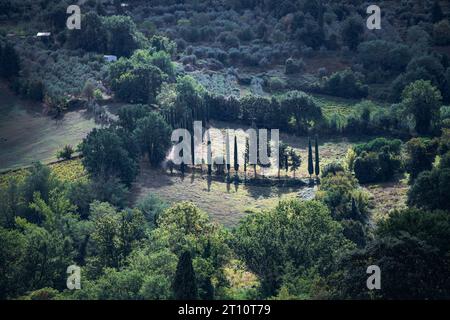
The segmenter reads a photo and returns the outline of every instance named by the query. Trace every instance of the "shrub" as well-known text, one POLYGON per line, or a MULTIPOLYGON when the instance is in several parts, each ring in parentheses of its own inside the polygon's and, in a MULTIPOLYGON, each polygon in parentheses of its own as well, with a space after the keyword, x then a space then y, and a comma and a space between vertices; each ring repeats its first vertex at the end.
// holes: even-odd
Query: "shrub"
POLYGON ((329 78, 325 78, 324 82, 322 84, 319 89, 320 90, 327 94, 348 98, 363 98, 367 97, 368 93, 368 87, 362 83, 361 75, 349 70, 333 73, 329 78))
POLYGON ((383 181, 387 181, 393 178, 396 173, 400 171, 401 167, 400 155, 401 141, 399 140, 388 140, 384 138, 377 138, 365 144, 361 144, 354 147, 357 157, 354 162, 354 170, 356 178, 358 179, 360 183, 367 183, 383 181))
POLYGON ((221 43, 227 48, 239 48, 240 42, 239 44, 239 39, 233 34, 230 32, 223 32, 217 37, 217 41, 221 43))
POLYGON ((331 174, 335 175, 339 172, 343 172, 345 171, 344 168, 341 163, 337 162, 333 162, 324 166, 322 170, 322 178, 324 178, 331 174))
POLYGON ((302 59, 298 60, 292 59, 294 58, 290 58, 286 60, 285 65, 285 73, 289 75, 290 74, 300 73, 300 72, 304 71, 305 67, 305 64, 302 59))
POLYGON ((66 145, 62 150, 57 153, 58 160, 59 159, 70 160, 75 151, 71 145, 66 145))

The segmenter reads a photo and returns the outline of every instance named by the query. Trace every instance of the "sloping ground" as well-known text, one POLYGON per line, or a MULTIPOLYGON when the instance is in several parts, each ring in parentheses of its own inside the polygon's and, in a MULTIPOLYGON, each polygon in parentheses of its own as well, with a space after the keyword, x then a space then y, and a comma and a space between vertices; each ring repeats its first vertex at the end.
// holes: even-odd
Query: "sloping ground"
POLYGON ((62 119, 54 119, 44 114, 41 106, 24 101, 20 99, 10 92, 4 83, 0 83, 0 172, 29 165, 36 161, 48 162, 56 160, 56 152, 65 145, 69 144, 75 146, 96 126, 94 119, 84 110, 71 111, 66 113, 62 119))
POLYGON ((379 221, 388 217, 390 212, 394 210, 398 210, 406 208, 407 193, 409 188, 408 184, 403 180, 396 182, 388 182, 379 184, 367 185, 364 187, 371 193, 372 197, 370 201, 371 206, 372 218, 371 220, 375 223, 379 221))
MULTIPOLYGON (((191 201, 210 215, 214 221, 218 222, 228 227, 234 226, 246 213, 262 209, 269 209, 276 206, 279 200, 293 198, 300 195, 300 190, 294 188, 258 186, 250 185, 246 186, 242 185, 228 184, 224 182, 214 181, 208 182, 206 175, 202 176, 200 173, 188 174, 183 178, 178 175, 169 175, 161 169, 153 169, 144 163, 141 167, 141 172, 137 180, 132 189, 132 193, 136 201, 148 194, 153 193, 170 203, 175 203, 183 201, 191 201)), ((305 189, 308 189, 313 196, 314 193, 313 188, 307 187, 301 190, 303 195, 307 193, 305 189)))

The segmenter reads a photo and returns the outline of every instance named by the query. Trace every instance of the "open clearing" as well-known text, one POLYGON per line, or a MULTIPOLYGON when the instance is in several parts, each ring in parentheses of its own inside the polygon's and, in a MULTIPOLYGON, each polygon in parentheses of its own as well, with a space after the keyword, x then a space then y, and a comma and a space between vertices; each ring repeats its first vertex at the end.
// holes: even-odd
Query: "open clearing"
POLYGON ((227 227, 235 226, 245 214, 263 209, 269 209, 275 207, 280 200, 292 198, 299 196, 305 199, 312 199, 316 191, 314 187, 293 188, 283 187, 274 187, 247 185, 239 184, 237 185, 213 180, 209 182, 206 175, 202 175, 197 172, 193 174, 189 173, 184 178, 177 174, 169 175, 161 169, 152 169, 144 163, 141 167, 141 172, 132 190, 135 200, 136 200, 150 193, 156 194, 163 199, 171 203, 176 203, 182 201, 191 201, 210 215, 214 221, 220 222, 227 227))
MULTIPOLYGON (((206 177, 197 172, 193 176, 189 173, 183 178, 177 174, 171 175, 161 169, 151 169, 144 163, 138 178, 132 189, 133 201, 136 201, 149 193, 154 193, 171 203, 182 201, 192 201, 211 216, 214 220, 228 227, 234 226, 247 213, 275 207, 280 200, 298 197, 305 199, 313 199, 316 188, 308 186, 302 187, 271 187, 240 184, 236 185, 214 180, 209 183, 206 177)), ((68 111, 62 119, 55 120, 43 113, 41 106, 28 103, 18 98, 7 89, 4 84, 0 83, 1 98, 0 105, 0 172, 30 165, 37 160, 46 163, 56 160, 55 153, 66 144, 77 145, 87 134, 93 128, 98 126, 86 110, 68 111)), ((373 195, 373 206, 374 220, 384 217, 389 210, 404 206, 408 186, 402 182, 386 184, 365 186, 373 195)), ((319 138, 319 144, 321 167, 333 161, 342 161, 347 153, 348 148, 357 143, 367 141, 367 139, 331 138, 319 138)), ((302 157, 301 168, 294 174, 298 178, 304 179, 308 177, 307 167, 308 139, 280 133, 280 139, 296 149, 302 157)), ((63 177, 80 176, 81 165, 79 159, 51 166, 54 173, 62 172, 63 177)), ((248 127, 216 121, 211 123, 212 127, 221 130, 228 129, 248 129, 248 127)), ((277 172, 266 170, 265 175, 275 176, 277 172)), ((281 175, 294 176, 293 172, 286 173, 282 171, 281 175)), ((1 177, 4 185, 9 174, 1 177)), ((249 168, 248 176, 253 178, 252 168, 249 168)), ((263 174, 258 169, 258 175, 263 174)))
POLYGON ((48 162, 56 160, 56 152, 67 144, 75 146, 96 126, 94 119, 88 115, 87 110, 72 111, 65 113, 64 117, 60 119, 54 119, 44 114, 43 109, 40 105, 30 103, 18 98, 6 87, 4 83, 0 83, 0 151, 0 171, 12 169, 29 165, 35 161, 48 162))

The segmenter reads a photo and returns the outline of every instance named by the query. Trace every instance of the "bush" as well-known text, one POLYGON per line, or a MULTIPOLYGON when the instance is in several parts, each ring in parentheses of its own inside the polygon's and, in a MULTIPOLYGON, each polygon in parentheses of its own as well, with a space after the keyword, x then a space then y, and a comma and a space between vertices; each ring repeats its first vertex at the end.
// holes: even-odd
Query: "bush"
POLYGON ((302 59, 298 60, 298 61, 292 58, 290 58, 286 60, 285 65, 285 73, 289 75, 290 74, 294 74, 302 72, 305 68, 305 64, 302 59))
POLYGON ((230 32, 223 32, 217 37, 217 41, 221 43, 227 48, 239 48, 240 45, 239 40, 235 35, 230 32))
POLYGON ((358 47, 359 58, 367 70, 374 70, 379 73, 378 67, 384 70, 401 72, 405 69, 411 58, 411 54, 409 49, 406 45, 380 40, 375 40, 373 41, 368 41, 361 43, 358 47))
POLYGON ((71 159, 74 152, 75 152, 74 148, 70 145, 66 145, 62 150, 57 153, 57 158, 60 159, 69 160, 71 159))
POLYGON ((450 190, 450 169, 445 167, 441 168, 435 168, 430 171, 425 171, 419 174, 419 175, 410 189, 408 193, 408 205, 429 210, 433 210, 440 209, 450 211, 450 203, 448 200, 448 190, 450 190))
POLYGON ((399 140, 388 140, 384 138, 377 138, 365 144, 361 144, 354 147, 357 157, 354 162, 354 170, 356 178, 358 179, 360 183, 367 183, 385 181, 392 179, 396 173, 400 171, 401 167, 400 155, 401 141, 399 140))
POLYGON ((339 172, 343 172, 345 171, 344 168, 341 163, 337 162, 333 162, 324 166, 322 170, 322 178, 324 178, 331 174, 335 175, 339 172))
POLYGON ((350 70, 345 70, 333 74, 328 78, 326 78, 320 87, 319 90, 327 94, 333 95, 346 98, 363 98, 367 97, 368 93, 368 87, 362 83, 362 79, 360 74, 355 73, 350 70))

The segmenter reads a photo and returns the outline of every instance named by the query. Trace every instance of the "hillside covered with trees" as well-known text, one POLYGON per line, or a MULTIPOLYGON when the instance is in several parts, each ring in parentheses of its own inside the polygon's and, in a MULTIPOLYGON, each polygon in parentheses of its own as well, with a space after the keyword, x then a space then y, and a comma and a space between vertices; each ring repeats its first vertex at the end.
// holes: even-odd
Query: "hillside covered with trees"
MULTIPOLYGON (((29 166, 13 168, 0 161, 0 299, 160 300, 267 299, 450 299, 450 118, 450 3, 437 0, 379 1, 381 29, 368 28, 368 2, 323 0, 139 0, 119 1, 95 0, 79 1, 81 29, 67 28, 69 0, 0 0, 0 144, 3 153, 18 153, 9 141, 21 140, 29 166), (82 133, 87 120, 95 123, 76 145, 67 144, 68 137, 54 137, 62 142, 51 161, 29 150, 47 149, 44 140, 27 140, 5 124, 23 113, 31 119, 45 116, 64 128, 68 114, 80 115, 70 132, 82 133), (265 128, 280 130, 279 163, 251 162, 251 131, 261 134, 265 128), (208 156, 196 163, 194 121, 217 132, 242 128, 245 136, 228 137, 220 147, 213 146, 210 129, 204 148, 208 156), (178 154, 189 161, 175 162, 173 130, 184 129, 191 133, 189 154, 178 154), (381 269, 381 288, 369 290, 367 267, 376 265, 381 269), (81 267, 81 290, 68 287, 68 266, 81 267), (231 207, 240 214, 230 220, 231 207), (254 207, 238 206, 251 201, 254 207)), ((257 155, 274 153, 270 144, 257 137, 257 155)), ((49 135, 49 127, 39 129, 49 135)))

